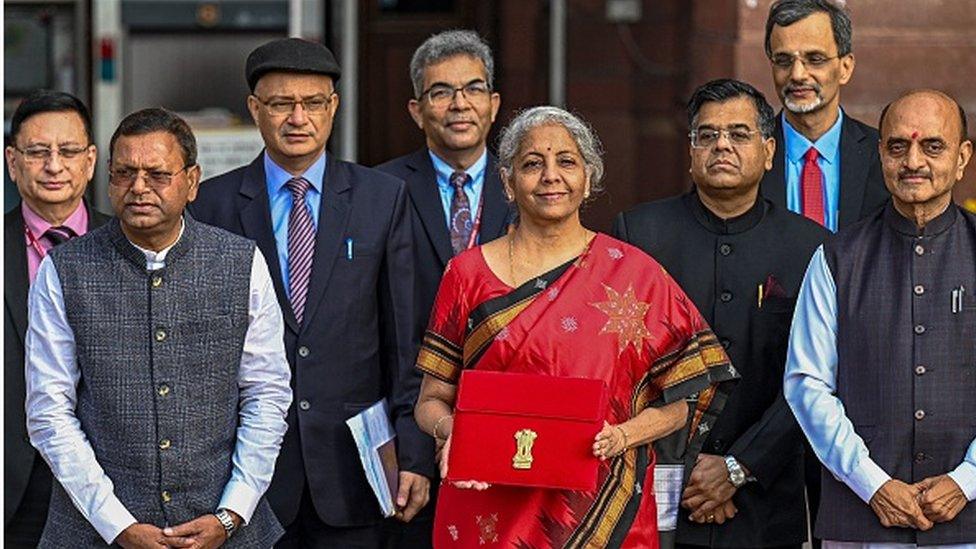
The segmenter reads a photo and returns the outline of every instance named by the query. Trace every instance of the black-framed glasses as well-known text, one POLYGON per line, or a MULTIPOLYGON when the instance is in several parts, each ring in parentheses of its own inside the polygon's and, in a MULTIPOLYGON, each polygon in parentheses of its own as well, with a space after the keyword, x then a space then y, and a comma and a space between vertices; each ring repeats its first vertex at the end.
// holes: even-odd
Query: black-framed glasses
POLYGON ((689 135, 691 142, 693 148, 712 148, 718 141, 723 134, 733 146, 750 144, 753 136, 760 133, 760 131, 742 127, 742 128, 719 129, 713 128, 701 128, 691 131, 689 135))
POLYGON ((147 170, 124 167, 110 169, 110 183, 114 186, 121 188, 128 188, 135 184, 136 180, 144 173, 148 185, 154 189, 163 189, 171 185, 174 179, 182 172, 193 166, 193 164, 186 164, 179 170, 175 172, 169 172, 161 170, 147 170))
POLYGON ((798 59, 806 69, 816 69, 824 66, 831 61, 839 58, 842 56, 828 56, 824 54, 815 52, 804 54, 796 54, 780 53, 772 55, 770 59, 773 65, 780 69, 787 70, 792 68, 798 59))
POLYGON ((87 152, 92 145, 91 144, 83 146, 68 146, 55 148, 40 146, 33 146, 22 149, 14 145, 13 148, 22 154, 27 161, 34 163, 46 163, 50 161, 56 153, 63 160, 70 161, 80 157, 87 152))
POLYGON ((457 87, 444 84, 435 84, 420 94, 420 99, 426 98, 431 105, 439 107, 445 106, 451 103, 459 91, 468 101, 475 102, 483 102, 491 93, 491 88, 485 81, 477 80, 468 83, 463 86, 457 87))
POLYGON ((326 95, 317 95, 312 97, 304 98, 298 101, 292 99, 288 99, 275 97, 267 100, 263 99, 256 95, 253 96, 267 108, 270 113, 276 115, 289 115, 293 113, 296 105, 301 104, 304 112, 318 114, 326 111, 331 104, 336 93, 334 91, 326 95))

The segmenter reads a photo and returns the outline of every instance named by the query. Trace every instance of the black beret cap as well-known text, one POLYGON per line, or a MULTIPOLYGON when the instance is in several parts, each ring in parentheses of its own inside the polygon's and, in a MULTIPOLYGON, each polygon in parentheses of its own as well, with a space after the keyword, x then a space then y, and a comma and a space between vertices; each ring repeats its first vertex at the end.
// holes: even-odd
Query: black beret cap
POLYGON ((246 78, 252 92, 260 78, 265 74, 272 71, 329 75, 336 83, 341 75, 341 70, 332 52, 320 43, 297 38, 287 38, 272 41, 262 45, 251 52, 246 61, 245 70, 246 78))

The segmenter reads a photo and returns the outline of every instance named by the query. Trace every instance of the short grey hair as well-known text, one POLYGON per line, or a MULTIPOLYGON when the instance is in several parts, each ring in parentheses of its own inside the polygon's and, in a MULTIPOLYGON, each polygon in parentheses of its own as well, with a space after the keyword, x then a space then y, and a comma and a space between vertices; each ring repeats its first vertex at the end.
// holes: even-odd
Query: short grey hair
POLYGON ((838 56, 843 57, 852 52, 852 23, 844 3, 837 0, 778 0, 771 5, 766 24, 764 45, 767 57, 772 58, 771 35, 774 26, 787 27, 815 13, 825 13, 829 15, 834 40, 838 49, 838 56))
POLYGON ((578 116, 555 106, 537 106, 519 112, 511 122, 502 130, 498 148, 499 166, 502 178, 507 180, 513 173, 513 164, 525 138, 530 130, 543 126, 556 125, 564 127, 576 143, 590 176, 590 186, 591 196, 603 191, 601 183, 604 174, 603 147, 595 132, 590 125, 578 116))
POLYGON ((424 90, 423 86, 424 70, 429 66, 458 55, 465 55, 480 60, 485 67, 488 87, 493 89, 493 79, 494 63, 490 47, 476 32, 469 30, 449 30, 431 36, 421 44, 413 54, 410 64, 410 75, 414 91, 414 98, 419 99, 424 90))

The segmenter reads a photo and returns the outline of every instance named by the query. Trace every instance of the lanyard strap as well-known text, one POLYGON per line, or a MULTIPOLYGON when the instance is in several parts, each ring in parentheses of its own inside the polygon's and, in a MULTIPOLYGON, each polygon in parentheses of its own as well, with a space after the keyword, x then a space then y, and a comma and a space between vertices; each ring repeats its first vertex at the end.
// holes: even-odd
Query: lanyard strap
POLYGON ((466 249, 469 249, 475 246, 480 230, 482 214, 485 198, 483 188, 479 202, 479 207, 472 229, 466 249))
POLYGON ((28 244, 33 247, 35 251, 39 256, 42 260, 46 255, 46 251, 42 247, 38 239, 34 235, 28 226, 25 223, 24 227, 25 235, 28 241, 28 244))

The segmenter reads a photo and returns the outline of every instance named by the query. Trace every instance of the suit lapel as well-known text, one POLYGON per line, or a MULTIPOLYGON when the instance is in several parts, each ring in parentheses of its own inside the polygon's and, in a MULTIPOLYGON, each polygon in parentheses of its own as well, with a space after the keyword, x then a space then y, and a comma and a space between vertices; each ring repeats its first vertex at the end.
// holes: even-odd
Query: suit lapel
POLYGON ((427 234, 434 247, 442 267, 453 257, 453 250, 434 170, 433 165, 426 148, 412 155, 407 164, 413 171, 406 179, 406 186, 412 202, 417 210, 427 234))
POLYGON ((350 198, 351 181, 352 177, 347 166, 343 163, 335 161, 333 155, 327 155, 327 164, 322 189, 313 263, 305 312, 304 324, 308 325, 313 318, 324 295, 332 270, 339 255, 351 211, 350 198))
POLYGON ((864 160, 871 158, 870 151, 866 148, 873 145, 867 142, 865 134, 849 117, 845 115, 841 130, 840 149, 840 188, 838 228, 847 226, 859 219, 864 199, 864 193, 867 186, 866 180, 870 165, 864 160))
POLYGON ((774 134, 774 138, 776 143, 776 151, 774 156, 772 169, 765 174, 761 182, 761 194, 778 206, 785 209, 787 207, 785 166, 786 148, 782 123, 782 114, 776 116, 776 126, 774 134))
POLYGON ((27 299, 29 282, 24 231, 24 221, 20 203, 7 215, 5 223, 5 236, 4 289, 5 299, 9 307, 16 331, 22 344, 25 336, 27 325, 27 299))
POLYGON ((298 333, 299 327, 286 294, 278 258, 277 246, 271 221, 269 200, 263 162, 264 155, 260 154, 245 170, 240 190, 240 222, 244 236, 255 241, 266 260, 286 325, 294 332, 298 333))
POLYGON ((484 244, 504 235, 510 222, 510 208, 505 198, 502 184, 498 170, 497 162, 494 156, 489 153, 484 179, 484 184, 481 197, 484 202, 484 208, 482 214, 482 224, 479 242, 484 244))

